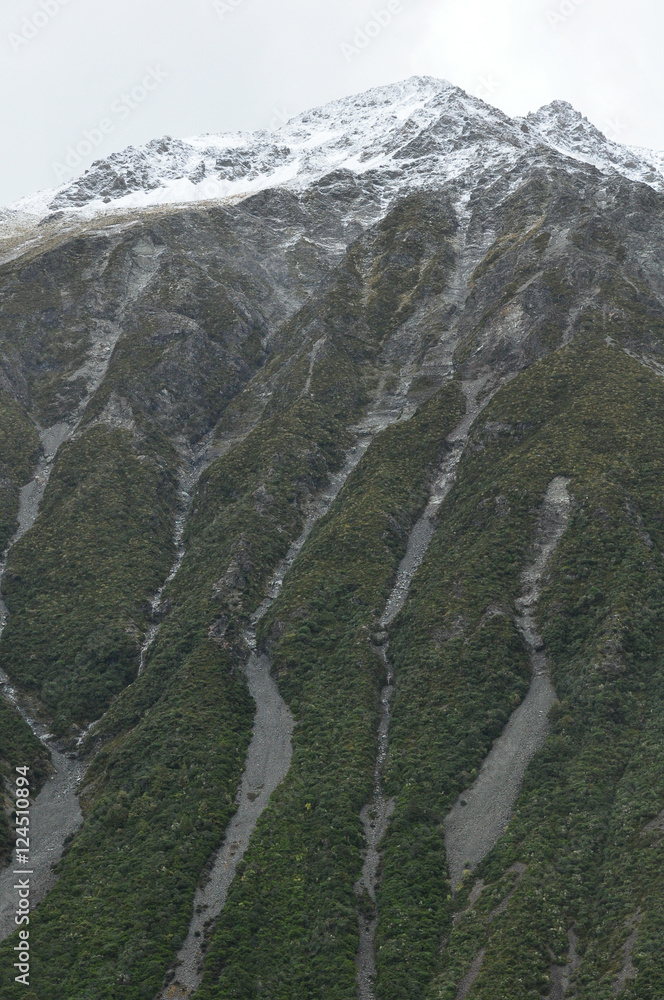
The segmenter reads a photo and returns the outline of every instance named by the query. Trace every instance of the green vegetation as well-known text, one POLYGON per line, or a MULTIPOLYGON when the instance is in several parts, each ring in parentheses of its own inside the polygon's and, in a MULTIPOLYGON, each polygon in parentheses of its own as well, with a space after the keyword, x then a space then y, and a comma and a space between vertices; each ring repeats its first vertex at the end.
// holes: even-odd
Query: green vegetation
MULTIPOLYGON (((371 235, 372 245, 371 267, 366 274, 369 294, 366 300, 366 323, 382 337, 395 331, 413 315, 417 302, 442 292, 455 261, 453 241, 457 227, 456 217, 447 198, 423 193, 415 193, 403 199, 376 229, 371 235)), ((349 258, 352 265, 362 269, 366 240, 359 242, 351 251, 349 258)))
POLYGON ((0 553, 4 551, 17 527, 18 499, 19 489, 31 479, 39 454, 39 438, 35 426, 29 419, 20 405, 6 393, 0 392, 0 553))
MULTIPOLYGON (((105 712, 86 743, 90 761, 81 799, 86 820, 58 866, 59 883, 31 918, 33 990, 40 1000, 154 1000, 187 932, 195 889, 232 816, 255 713, 242 669, 248 653, 242 635, 277 564, 302 529, 308 504, 338 468, 379 385, 385 407, 409 368, 412 399, 429 399, 413 417, 378 436, 326 517, 317 525, 258 631, 295 720, 293 768, 264 813, 210 940, 200 1000, 350 1000, 356 996, 357 913, 373 909, 355 890, 364 842, 360 811, 371 795, 383 668, 371 640, 450 431, 465 408, 457 382, 439 388, 437 339, 460 315, 439 297, 456 262, 457 222, 445 194, 417 193, 406 198, 355 242, 333 275, 305 237, 276 276, 247 250, 247 240, 275 239, 275 220, 254 231, 251 217, 267 208, 259 198, 241 208, 152 214, 143 227, 79 239, 2 269, 0 325, 8 328, 26 394, 44 424, 72 414, 87 390, 75 373, 87 356, 92 328, 122 330, 103 382, 88 406, 80 435, 60 451, 35 527, 13 548, 3 588, 12 615, 0 646, 0 662, 64 738, 105 712), (183 566, 164 594, 161 629, 137 678, 138 654, 153 594, 172 566, 178 442, 191 447, 212 431, 231 448, 201 476, 188 516, 183 566), (307 303, 276 332, 273 323, 289 296, 307 303), (126 431, 95 422, 108 408, 125 417, 126 431)), ((467 249, 491 212, 495 241, 473 274, 456 359, 472 375, 485 357, 502 374, 576 340, 516 377, 497 394, 478 420, 428 554, 389 636, 396 681, 385 784, 397 807, 384 841, 377 944, 378 1000, 456 1000, 459 984, 481 952, 484 959, 468 1000, 542 1000, 551 994, 551 966, 566 963, 570 929, 579 941, 574 1000, 610 1000, 622 975, 625 1000, 659 1000, 664 994, 664 721, 664 567, 664 384, 611 342, 658 356, 664 343, 661 303, 647 285, 649 257, 632 281, 635 234, 660 212, 658 196, 638 189, 629 205, 598 211, 575 175, 542 166, 515 192, 501 182, 477 194, 467 249), (528 770, 513 821, 478 871, 448 885, 443 820, 458 793, 472 783, 491 745, 528 689, 531 666, 513 617, 538 511, 551 478, 568 475, 576 505, 538 609, 558 696, 550 736, 528 770)), ((31 476, 39 449, 36 431, 19 404, 0 392, 0 543, 14 532, 19 487, 31 476)), ((0 701, 0 778, 27 762, 39 782, 48 771, 47 754, 16 713, 0 701)), ((11 977, 13 940, 0 945, 0 995, 7 1000, 24 996, 11 977)), ((294 197, 276 228, 299 224, 311 207, 294 197)), ((9 854, 9 825, 0 809, 0 861, 9 854)))
MULTIPOLYGON (((612 997, 620 969, 627 965, 623 948, 633 928, 638 928, 632 956, 637 979, 627 981, 622 996, 647 999, 662 994, 662 974, 658 942, 663 923, 662 836, 647 825, 664 806, 661 712, 663 674, 661 604, 664 587, 661 558, 664 518, 660 487, 664 470, 664 395, 660 381, 616 351, 598 351, 587 390, 569 404, 569 417, 560 421, 561 436, 566 433, 572 484, 578 507, 559 552, 557 571, 541 604, 540 615, 560 702, 549 741, 532 766, 510 831, 480 872, 491 882, 517 857, 529 866, 517 894, 502 918, 490 927, 484 967, 471 996, 481 998, 534 996, 547 985, 551 960, 548 948, 565 964, 568 926, 577 933, 582 962, 576 981, 576 996, 589 1000, 612 997), (512 957, 507 969, 502 957, 508 948, 512 957)), ((436 990, 435 996, 455 996, 452 985, 436 990)), ((525 398, 514 401, 513 413, 524 408, 525 398)), ((462 952, 453 936, 448 953, 462 952)), ((570 394, 579 385, 571 379, 570 394)))
POLYGON ((455 796, 472 782, 487 751, 528 689, 530 666, 511 611, 534 520, 534 512, 553 474, 548 466, 511 478, 496 466, 492 445, 503 438, 513 444, 515 429, 510 423, 491 430, 495 402, 481 419, 486 433, 474 437, 462 462, 457 481, 442 510, 440 526, 412 586, 406 606, 394 625, 390 650, 397 678, 386 775, 386 792, 397 799, 397 807, 384 842, 384 877, 378 896, 379 925, 377 939, 378 995, 382 998, 421 998, 434 968, 450 913, 442 818, 455 796))
MULTIPOLYGON (((43 247, 38 255, 29 254, 0 268, 0 279, 3 291, 0 307, 0 324, 11 356, 19 361, 25 388, 29 389, 31 408, 41 425, 47 427, 69 417, 86 395, 86 379, 71 376, 83 365, 90 346, 89 280, 94 273, 97 254, 104 253, 106 240, 102 238, 71 238, 63 243, 43 247)), ((108 303, 102 318, 107 319, 108 303)))
MULTIPOLYGON (((58 705, 60 727, 93 717, 112 701, 92 740, 96 752, 82 796, 86 821, 60 865, 60 882, 34 917, 35 950, 42 949, 34 974, 51 1000, 152 999, 187 930, 195 884, 230 818, 254 715, 240 667, 247 656, 240 635, 249 614, 261 601, 268 578, 302 528, 305 503, 340 465, 352 437, 346 427, 359 417, 378 378, 373 366, 384 337, 394 328, 377 301, 367 305, 367 282, 379 282, 382 271, 415 255, 398 306, 404 319, 413 312, 407 296, 425 298, 441 284, 453 226, 447 202, 438 198, 436 213, 416 198, 401 214, 399 225, 381 237, 381 261, 375 268, 372 241, 342 273, 340 282, 281 331, 272 360, 240 396, 220 430, 248 429, 242 415, 255 413, 259 421, 248 437, 204 472, 195 495, 185 537, 187 557, 164 598, 165 618, 143 674, 121 690, 135 675, 138 642, 145 622, 145 597, 163 578, 172 555, 170 538, 156 545, 164 513, 172 514, 173 454, 153 426, 171 427, 156 395, 166 386, 177 403, 172 415, 173 429, 206 430, 199 417, 211 403, 197 381, 198 364, 209 364, 193 342, 182 336, 165 355, 162 326, 146 310, 119 343, 103 387, 89 407, 86 421, 100 414, 111 394, 130 403, 144 460, 137 465, 129 432, 91 427, 59 456, 40 517, 13 557, 9 592, 13 613, 4 653, 7 665, 33 683, 48 707, 58 705), (301 396, 309 372, 310 322, 320 314, 325 327, 325 356, 314 369, 308 397, 301 396), (40 629, 55 620, 64 625, 55 640, 40 629), (260 398, 270 384, 267 406, 260 398)), ((150 290, 187 315, 198 306, 180 295, 184 262, 180 259, 150 290)), ((237 335, 247 336, 248 364, 257 363, 257 332, 238 323, 237 335)), ((209 308, 234 321, 240 307, 222 299, 209 308)), ((108 290, 113 292, 121 268, 113 250, 108 290)), ((228 400, 215 380, 210 390, 221 410, 228 400)), ((250 374, 241 369, 230 393, 250 374)))
MULTIPOLYGON (((180 573, 167 592, 168 613, 143 674, 117 698, 94 735, 99 749, 88 772, 82 797, 86 822, 60 865, 61 881, 34 917, 35 980, 50 1000, 147 1000, 152 1000, 187 931, 195 886, 211 853, 219 843, 231 816, 253 723, 253 706, 240 668, 247 656, 239 635, 245 614, 259 603, 272 570, 302 528, 304 501, 324 485, 330 470, 338 467, 350 438, 341 425, 313 400, 301 399, 280 415, 262 424, 243 443, 207 470, 199 483, 185 539, 188 550, 180 573)), ((2 995, 14 996, 8 983, 2 995)))
MULTIPOLYGON (((210 279, 233 278, 236 285, 241 283, 237 276, 227 275, 218 267, 211 267, 205 276, 206 288, 199 274, 195 284, 177 271, 160 276, 151 287, 151 296, 159 302, 159 308, 145 308, 132 317, 115 347, 104 381, 87 407, 85 422, 95 420, 112 400, 121 399, 128 404, 136 421, 146 429, 157 424, 166 432, 181 435, 187 440, 195 440, 214 426, 230 401, 241 391, 259 366, 262 356, 260 324, 250 316, 235 316, 223 287, 210 279), (201 324, 194 336, 194 323, 201 324), (226 343, 222 343, 222 330, 226 335, 226 343)), ((182 270, 186 265, 178 259, 177 264, 182 270)))
MULTIPOLYGON (((166 968, 184 937, 195 884, 234 809, 233 797, 246 752, 254 709, 229 654, 209 640, 201 642, 161 687, 161 700, 121 742, 104 747, 89 774, 85 803, 86 821, 60 865, 61 880, 32 919, 33 978, 43 1000, 69 1000, 73 997, 151 999, 159 988, 166 968)), ((2 997, 21 996, 10 982, 10 940, 2 948, 2 997)))
POLYGON ((172 526, 175 486, 172 466, 165 462, 152 441, 139 442, 145 454, 138 454, 130 433, 97 426, 60 450, 35 526, 12 548, 2 588, 11 615, 3 638, 0 665, 25 689, 35 692, 47 710, 53 714, 55 731, 65 734, 73 721, 80 725, 100 717, 112 698, 136 675, 138 651, 147 621, 147 595, 163 582, 173 558, 172 526))
POLYGON ((5 782, 14 778, 16 766, 30 766, 30 778, 32 790, 36 790, 42 783, 48 772, 49 755, 47 749, 34 735, 17 711, 0 698, 0 866, 8 860, 13 848, 14 838, 13 829, 10 823, 10 809, 13 805, 12 799, 4 794, 5 782))
POLYGON ((355 995, 355 955, 358 937, 354 882, 360 873, 363 838, 358 812, 370 795, 375 760, 379 692, 384 680, 381 662, 371 648, 369 636, 386 601, 412 525, 426 502, 430 475, 439 462, 446 437, 465 409, 458 385, 450 384, 406 424, 396 426, 379 435, 328 515, 319 523, 285 582, 283 591, 261 624, 259 640, 272 642, 272 665, 282 693, 296 716, 293 763, 288 777, 262 817, 244 863, 232 887, 211 948, 201 1000, 218 1000, 222 997, 350 997, 355 995))
MULTIPOLYGON (((39 439, 36 429, 19 404, 4 392, 0 394, 0 552, 4 551, 16 529, 20 488, 30 480, 39 454, 39 439)), ((11 799, 5 799, 3 787, 5 780, 13 774, 16 766, 26 765, 32 768, 31 777, 35 786, 39 785, 45 776, 48 753, 17 712, 0 697, 0 809, 0 864, 7 859, 11 851, 12 841, 8 810, 11 799)))
POLYGON ((483 947, 487 952, 470 998, 516 1000, 546 996, 553 953, 565 964, 568 927, 575 926, 582 958, 578 997, 610 998, 635 916, 642 916, 633 958, 639 977, 625 988, 625 997, 652 998, 662 991, 655 943, 663 922, 661 831, 642 832, 664 805, 661 730, 663 565, 664 387, 656 377, 620 352, 588 336, 582 345, 562 351, 527 370, 496 396, 481 418, 445 507, 440 527, 393 632, 391 651, 397 679, 387 778, 398 807, 385 841, 383 882, 379 895, 379 998, 455 998, 459 982, 483 947), (515 629, 512 611, 537 512, 549 480, 567 474, 577 505, 538 610, 560 702, 548 742, 531 766, 509 831, 477 872, 487 886, 471 910, 453 928, 451 914, 466 909, 472 877, 453 901, 446 880, 442 819, 460 791, 472 783, 482 760, 529 683, 527 656, 515 629), (515 863, 527 868, 504 912, 493 913, 515 883, 515 863))

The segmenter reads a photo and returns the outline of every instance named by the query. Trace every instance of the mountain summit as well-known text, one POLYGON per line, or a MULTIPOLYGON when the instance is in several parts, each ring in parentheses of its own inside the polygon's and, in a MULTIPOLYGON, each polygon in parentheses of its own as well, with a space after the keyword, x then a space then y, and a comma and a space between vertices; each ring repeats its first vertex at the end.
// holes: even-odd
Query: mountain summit
POLYGON ((568 104, 558 101, 523 119, 509 119, 505 114, 444 81, 416 76, 402 83, 375 88, 360 95, 339 100, 300 115, 273 132, 206 135, 181 141, 167 136, 138 148, 132 147, 94 163, 83 176, 54 190, 21 200, 14 209, 42 218, 55 211, 85 210, 85 215, 160 205, 245 197, 275 186, 300 191, 335 169, 370 175, 395 191, 435 186, 488 169, 496 172, 510 169, 519 157, 535 154, 542 145, 605 171, 616 171, 660 189, 664 183, 657 155, 645 150, 627 148, 610 141, 568 104))

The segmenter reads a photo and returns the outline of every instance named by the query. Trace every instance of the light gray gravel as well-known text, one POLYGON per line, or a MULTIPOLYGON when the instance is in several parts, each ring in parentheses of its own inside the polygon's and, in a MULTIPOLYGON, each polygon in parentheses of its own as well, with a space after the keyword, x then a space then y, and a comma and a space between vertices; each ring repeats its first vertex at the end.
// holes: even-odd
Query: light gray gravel
POLYGON ((556 699, 541 638, 536 631, 534 613, 548 563, 558 545, 568 523, 572 502, 567 490, 568 480, 558 476, 549 485, 540 513, 533 543, 534 557, 522 574, 523 593, 516 603, 518 627, 530 652, 532 671, 532 683, 526 698, 515 711, 484 762, 475 784, 461 795, 445 820, 445 836, 450 878, 453 889, 458 885, 466 863, 472 870, 487 855, 507 827, 528 765, 534 754, 543 744, 548 731, 548 714, 556 699))
POLYGON ((578 942, 574 932, 571 928, 568 932, 568 963, 564 966, 555 965, 550 969, 551 981, 551 988, 549 1000, 563 1000, 567 994, 573 976, 580 964, 581 960, 578 954, 577 949, 578 942))
MULTIPOLYGON (((362 872, 354 890, 360 895, 366 890, 375 907, 381 857, 379 847, 395 808, 395 800, 384 796, 382 786, 382 776, 388 748, 388 735, 390 719, 390 702, 393 691, 393 672, 384 647, 378 650, 386 666, 387 682, 381 693, 381 714, 378 737, 378 756, 374 776, 374 793, 371 802, 364 806, 360 814, 365 836, 365 846, 362 872)), ((375 953, 375 940, 377 925, 377 911, 371 917, 359 916, 359 946, 356 959, 358 995, 359 1000, 374 1000, 373 986, 376 976, 375 953)))
POLYGON ((638 937, 639 926, 643 918, 643 913, 637 912, 630 917, 627 922, 627 927, 631 931, 623 946, 623 965, 614 985, 613 996, 616 997, 624 990, 628 982, 637 978, 638 971, 633 962, 633 953, 638 937))
MULTIPOLYGON (((85 767, 74 755, 64 754, 42 726, 32 718, 6 674, 0 670, 0 694, 17 708, 36 735, 50 749, 53 772, 31 804, 30 817, 30 852, 31 910, 42 901, 56 882, 52 868, 62 856, 65 840, 83 823, 77 792, 85 767)), ((120 329, 102 326, 91 331, 92 343, 83 367, 70 378, 85 378, 88 392, 69 422, 61 422, 40 431, 41 455, 33 478, 20 491, 17 530, 0 561, 0 587, 3 578, 10 549, 35 523, 58 449, 75 433, 89 400, 104 378, 120 329)), ((0 941, 16 930, 13 920, 16 900, 14 854, 9 866, 0 873, 0 941)), ((0 595, 0 638, 7 622, 8 611, 0 595)))
MULTIPOLYGON (((206 927, 221 913, 238 865, 248 846, 255 826, 272 793, 286 776, 291 758, 292 717, 270 674, 268 656, 256 654, 255 635, 252 627, 245 635, 251 653, 246 669, 250 690, 256 702, 256 719, 238 799, 238 810, 228 827, 221 849, 215 854, 210 880, 195 894, 194 911, 187 937, 180 951, 174 979, 162 988, 162 1000, 181 1000, 192 995, 201 983, 204 957, 202 946, 206 927)), ((343 467, 331 477, 327 488, 311 502, 306 512, 303 530, 273 574, 265 599, 252 617, 253 626, 259 621, 279 595, 285 579, 316 524, 330 509, 350 475, 367 451, 375 436, 404 415, 404 407, 386 408, 379 397, 376 404, 356 428, 357 439, 347 453, 343 467)), ((383 624, 387 627, 403 604, 410 581, 421 561, 434 531, 433 519, 451 486, 461 453, 460 436, 467 437, 468 430, 479 408, 474 400, 483 382, 468 383, 469 411, 450 439, 454 446, 433 489, 431 500, 415 532, 399 571, 392 597, 383 617, 383 624)), ((365 807, 366 828, 378 844, 391 813, 392 804, 383 801, 371 817, 374 802, 365 807)), ((383 750, 378 753, 381 770, 387 748, 391 686, 389 680, 382 694, 385 708, 381 729, 383 750)), ((373 885, 377 877, 379 858, 377 851, 368 857, 367 865, 375 864, 375 871, 368 877, 373 885)), ((312 365, 320 348, 320 343, 313 346, 312 365)), ((373 956, 373 933, 370 949, 373 956)))
MULTIPOLYGON (((61 858, 66 837, 76 831, 83 820, 76 792, 84 771, 82 763, 74 758, 63 754, 51 746, 52 761, 55 771, 43 787, 31 806, 30 815, 30 864, 24 868, 31 872, 30 879, 31 891, 30 902, 32 910, 43 900, 56 883, 56 877, 52 871, 53 865, 61 858)), ((0 873, 0 942, 16 930, 14 919, 17 897, 14 887, 16 877, 13 872, 22 866, 15 866, 13 857, 12 864, 0 873)))
POLYGON ((465 1000, 480 972, 481 971, 485 955, 485 950, 483 947, 474 960, 468 972, 464 977, 459 984, 456 1000, 465 1000))
POLYGON ((256 709, 254 727, 237 802, 238 808, 226 832, 223 844, 215 855, 209 880, 196 891, 192 917, 187 937, 178 955, 175 978, 163 987, 161 995, 164 1000, 179 1000, 192 996, 202 980, 204 953, 202 947, 206 930, 221 913, 238 866, 247 849, 256 824, 272 793, 286 777, 291 763, 293 718, 271 675, 269 657, 257 653, 254 627, 279 595, 285 578, 317 522, 329 510, 349 476, 366 452, 375 434, 387 425, 381 415, 372 415, 370 420, 357 429, 358 437, 346 456, 345 465, 331 478, 326 490, 308 505, 303 530, 273 574, 265 599, 252 617, 252 627, 244 634, 251 653, 245 670, 256 709))
POLYGON ((270 673, 269 659, 252 651, 246 669, 250 692, 257 705, 253 734, 237 799, 238 808, 227 829, 223 845, 217 854, 209 881, 195 893, 194 910, 187 937, 179 953, 176 981, 164 989, 163 997, 173 998, 190 996, 200 984, 202 973, 202 945, 206 927, 219 916, 226 901, 228 891, 260 815, 265 808, 272 793, 285 778, 291 763, 293 719, 270 673))

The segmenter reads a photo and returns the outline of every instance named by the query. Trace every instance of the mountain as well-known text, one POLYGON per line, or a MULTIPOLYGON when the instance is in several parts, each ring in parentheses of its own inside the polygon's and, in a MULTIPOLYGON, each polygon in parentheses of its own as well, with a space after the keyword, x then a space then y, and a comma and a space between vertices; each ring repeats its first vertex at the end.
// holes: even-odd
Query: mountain
POLYGON ((183 141, 166 136, 141 148, 132 147, 95 163, 77 180, 22 200, 6 211, 5 226, 19 229, 58 220, 62 229, 64 212, 71 220, 106 217, 120 210, 241 198, 276 187, 299 193, 338 170, 380 185, 383 200, 423 189, 435 189, 454 179, 472 190, 471 172, 493 168, 494 173, 514 168, 524 155, 542 155, 544 148, 593 166, 606 173, 615 172, 662 189, 661 156, 647 150, 625 147, 607 139, 567 103, 558 101, 523 119, 510 120, 505 114, 444 81, 417 77, 399 84, 375 89, 356 97, 339 100, 294 118, 275 132, 206 135, 183 141))
POLYGON ((662 620, 664 521, 664 184, 657 154, 612 143, 562 101, 515 120, 440 80, 416 78, 312 110, 274 132, 159 140, 96 163, 81 178, 3 210, 0 243, 0 611, 0 757, 7 799, 0 815, 0 979, 2 999, 103 1000, 298 998, 389 1000, 653 997, 664 995, 662 620), (25 767, 32 791, 29 845, 13 856, 12 801, 24 802, 25 767), (29 963, 15 927, 21 857, 30 867, 29 963), (16 947, 30 982, 15 982, 16 947))

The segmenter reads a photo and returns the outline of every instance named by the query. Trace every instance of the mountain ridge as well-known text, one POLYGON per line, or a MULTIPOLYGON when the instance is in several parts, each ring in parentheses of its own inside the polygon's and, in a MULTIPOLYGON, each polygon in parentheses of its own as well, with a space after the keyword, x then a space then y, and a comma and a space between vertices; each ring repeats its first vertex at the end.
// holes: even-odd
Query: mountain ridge
MULTIPOLYGON (((441 124, 456 132, 447 141, 448 147, 461 137, 467 147, 469 123, 495 131, 502 125, 506 138, 523 152, 535 150, 529 132, 551 149, 607 171, 614 170, 662 189, 661 154, 611 142, 566 102, 555 101, 524 117, 511 119, 502 112, 445 81, 415 76, 401 83, 373 88, 358 96, 339 99, 296 116, 274 132, 208 134, 188 139, 157 138, 140 147, 131 146, 94 163, 85 174, 57 188, 21 199, 4 212, 32 215, 41 220, 58 211, 84 209, 102 215, 106 203, 122 208, 137 208, 157 204, 185 204, 214 199, 248 197, 268 187, 285 186, 301 189, 334 169, 377 170, 411 152, 414 160, 423 154, 412 146, 413 133, 420 135, 441 124), (393 128, 385 127, 379 108, 390 108, 393 128)), ((454 175, 438 174, 437 183, 454 175)), ((460 163, 461 171, 472 164, 460 163)))

